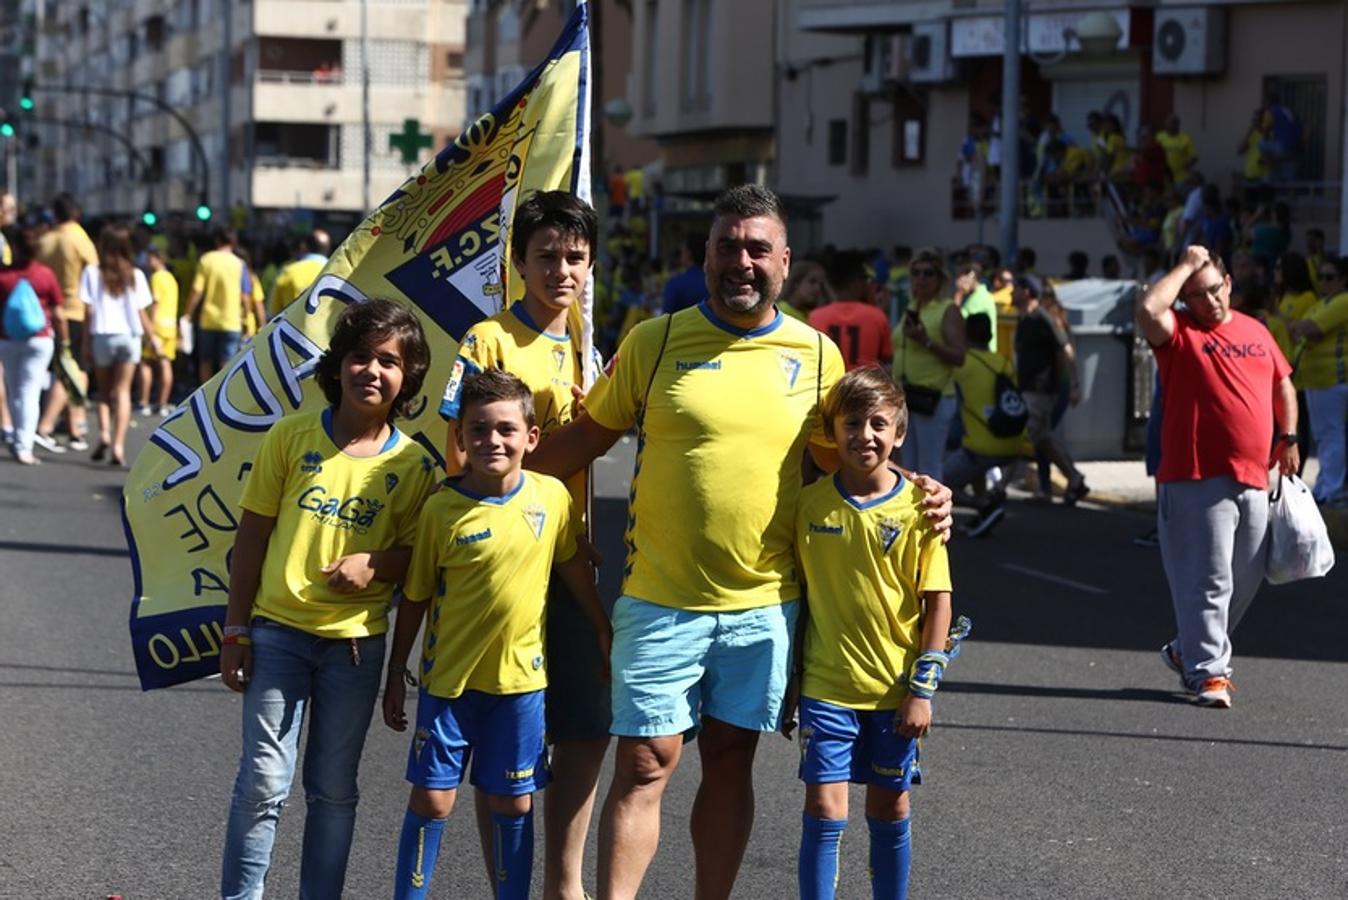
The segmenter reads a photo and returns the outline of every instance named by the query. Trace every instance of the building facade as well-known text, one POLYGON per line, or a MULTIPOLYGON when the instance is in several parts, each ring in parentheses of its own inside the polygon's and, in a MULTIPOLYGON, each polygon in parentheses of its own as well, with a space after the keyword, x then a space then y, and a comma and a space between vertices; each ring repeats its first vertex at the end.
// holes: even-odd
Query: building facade
POLYGON ((297 214, 320 224, 352 224, 460 130, 464 117, 463 77, 465 0, 109 0, 99 3, 33 0, 36 27, 35 74, 39 111, 24 200, 42 202, 61 189, 76 194, 88 214, 130 214, 146 209, 188 213, 204 200, 236 224, 284 220, 297 214), (416 164, 405 164, 390 139, 403 133, 406 119, 418 122, 417 133, 432 138, 416 164), (362 75, 363 46, 368 55, 370 153, 367 186, 362 75))

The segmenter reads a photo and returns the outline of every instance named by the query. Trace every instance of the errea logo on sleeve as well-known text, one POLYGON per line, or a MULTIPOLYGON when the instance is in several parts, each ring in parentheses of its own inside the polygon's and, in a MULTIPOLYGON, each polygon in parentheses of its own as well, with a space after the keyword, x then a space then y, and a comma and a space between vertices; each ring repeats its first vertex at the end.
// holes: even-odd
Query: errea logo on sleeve
POLYGON ((303 454, 300 470, 305 473, 317 474, 322 472, 322 464, 323 457, 321 453, 312 450, 303 454))

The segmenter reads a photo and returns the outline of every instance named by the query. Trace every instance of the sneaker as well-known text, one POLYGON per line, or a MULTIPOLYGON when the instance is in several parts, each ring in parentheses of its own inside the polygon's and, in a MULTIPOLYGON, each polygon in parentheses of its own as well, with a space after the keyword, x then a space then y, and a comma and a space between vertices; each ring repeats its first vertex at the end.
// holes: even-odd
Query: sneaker
POLYGON ((163 405, 158 408, 158 415, 161 417, 167 417, 172 413, 174 408, 169 405, 163 405))
POLYGON ((1132 542, 1135 546, 1150 548, 1155 548, 1159 547, 1159 540, 1158 529, 1154 528, 1145 533, 1134 537, 1132 542))
POLYGON ((1084 477, 1079 476, 1078 480, 1069 484, 1064 495, 1064 503, 1069 506, 1073 506, 1080 500, 1090 493, 1090 488, 1086 485, 1084 477))
POLYGON ((66 453, 66 448, 56 441, 52 436, 36 432, 33 439, 34 445, 41 448, 47 452, 55 454, 66 453))
POLYGON ((969 537, 980 537, 989 533, 1004 517, 1004 509, 1000 506, 994 506, 980 513, 976 521, 969 529, 967 533, 969 537))
POLYGON ((1231 692, 1236 688, 1229 678, 1223 677, 1212 677, 1205 680, 1196 695, 1196 703, 1201 706, 1225 709, 1232 708, 1231 692))
POLYGON ((1164 664, 1179 677, 1182 690, 1187 687, 1184 680, 1184 668, 1182 658, 1179 651, 1172 642, 1168 642, 1160 648, 1160 654, 1164 664))
POLYGON ((148 417, 154 414, 154 410, 149 404, 137 406, 136 414, 143 417, 148 417))
POLYGON ((0 434, 0 442, 2 442, 8 446, 12 446, 14 444, 16 437, 14 429, 5 428, 0 434))
POLYGON ((89 445, 83 436, 72 437, 69 443, 69 449, 76 452, 81 452, 89 449, 89 445))

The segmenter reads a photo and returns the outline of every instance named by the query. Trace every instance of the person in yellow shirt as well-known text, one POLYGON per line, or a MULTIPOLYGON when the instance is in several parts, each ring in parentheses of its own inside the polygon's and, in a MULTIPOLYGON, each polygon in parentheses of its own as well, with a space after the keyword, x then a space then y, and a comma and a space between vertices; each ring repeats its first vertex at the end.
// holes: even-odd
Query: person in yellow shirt
MULTIPOLYGON (((212 234, 214 249, 202 255, 198 262, 184 318, 191 321, 200 307, 201 313, 195 341, 200 381, 204 383, 225 365, 238 351, 241 345, 244 322, 243 311, 244 262, 234 251, 237 238, 232 230, 220 226, 212 234)), ((256 314, 260 323, 265 320, 265 311, 259 310, 256 314)))
POLYGON ((1163 149, 1165 153, 1167 167, 1174 183, 1181 183, 1197 162, 1197 153, 1192 137, 1186 132, 1182 131, 1179 116, 1171 114, 1167 119, 1163 129, 1156 134, 1156 139, 1163 149))
POLYGON ((910 787, 923 781, 917 745, 932 725, 932 699, 955 648, 947 645, 952 617, 949 561, 941 536, 922 518, 922 492, 888 461, 907 428, 903 394, 881 368, 869 367, 848 372, 830 392, 820 413, 825 429, 837 445, 841 465, 835 477, 820 479, 802 490, 794 519, 796 555, 809 592, 805 612, 803 654, 799 647, 782 732, 790 737, 798 695, 801 745, 799 776, 806 786, 798 869, 799 896, 805 900, 833 900, 839 879, 838 848, 849 817, 848 782, 864 783, 872 896, 879 898, 906 898, 910 855, 910 787))
POLYGON ((278 315, 305 291, 315 281, 326 264, 331 250, 331 238, 325 230, 317 229, 301 239, 298 257, 285 266, 277 277, 268 300, 268 312, 271 317, 278 315))
POLYGON ((417 314, 397 302, 374 299, 348 307, 340 314, 315 376, 330 406, 285 417, 268 430, 247 474, 232 557, 220 663, 223 684, 242 695, 243 741, 225 838, 221 896, 260 896, 269 866, 277 821, 294 776, 301 729, 307 734, 303 779, 308 799, 299 892, 308 897, 341 897, 355 822, 357 767, 380 685, 388 612, 395 584, 404 580, 421 507, 434 488, 438 469, 429 453, 391 423, 412 411, 431 356, 417 314))
POLYGON ((173 363, 175 359, 178 340, 178 316, 179 298, 177 281, 168 270, 162 249, 152 244, 146 250, 147 265, 150 271, 149 287, 153 302, 150 314, 155 334, 161 342, 161 354, 157 357, 148 349, 143 353, 139 368, 139 413, 147 417, 155 411, 150 402, 153 383, 158 377, 157 410, 161 417, 171 413, 170 401, 173 385, 173 363))
POLYGON ((593 625, 601 660, 607 659, 610 633, 588 562, 577 551, 578 518, 573 516, 573 499, 560 480, 521 469, 525 455, 537 445, 540 435, 533 408, 534 391, 514 374, 491 368, 465 379, 461 392, 456 447, 466 459, 466 469, 428 501, 422 513, 396 624, 385 691, 384 719, 394 730, 406 731, 405 686, 407 656, 429 612, 417 675, 421 688, 406 775, 412 787, 399 843, 393 897, 427 898, 443 829, 472 759, 472 785, 484 792, 491 815, 491 869, 497 900, 528 900, 533 858, 532 795, 550 782, 544 734, 544 692, 549 680, 542 621, 551 614, 547 582, 554 566, 593 625))
MULTIPOLYGON (((580 339, 571 333, 569 317, 579 303, 592 273, 592 249, 598 242, 598 218, 592 206, 567 191, 539 191, 528 196, 515 210, 511 233, 511 261, 524 283, 524 296, 509 308, 469 328, 463 338, 442 398, 439 414, 447 421, 446 457, 449 474, 458 474, 468 462, 458 436, 465 380, 486 371, 503 370, 520 378, 529 388, 542 444, 576 416, 576 393, 587 383, 580 339)), ((603 676, 603 660, 598 657, 592 625, 564 583, 552 584, 546 625, 549 676, 545 707, 554 781, 548 788, 545 818, 546 836, 544 894, 548 896, 581 896, 585 841, 600 771, 610 742, 609 687, 603 676)), ((584 535, 587 501, 587 472, 581 471, 566 480, 572 499, 571 517, 584 535)), ((592 380, 602 367, 597 353, 593 353, 590 368, 592 380)), ((483 835, 483 847, 490 847, 490 831, 483 835)))
MULTIPOLYGON (((698 725, 702 775, 691 828, 698 866, 693 878, 698 895, 727 896, 733 885, 753 825, 753 760, 759 733, 776 731, 782 711, 800 589, 791 552, 793 518, 805 448, 826 472, 836 467, 836 452, 816 418, 817 406, 843 372, 842 356, 830 339, 776 309, 790 261, 783 204, 770 190, 751 184, 730 188, 716 200, 704 267, 709 298, 697 306, 637 324, 611 361, 609 376, 587 394, 584 412, 534 451, 533 467, 562 478, 581 470, 636 426, 640 451, 630 499, 624 586, 613 612, 613 732, 619 739, 613 781, 600 823, 600 895, 634 896, 657 848, 652 836, 659 823, 661 795, 678 764, 687 730, 698 725)), ((932 514, 944 520, 947 496, 932 483, 932 514)))
POLYGON ((1319 272, 1319 280, 1322 286, 1322 298, 1303 318, 1288 326, 1293 340, 1305 342, 1297 367, 1304 386, 1312 436, 1320 469, 1312 490, 1316 502, 1337 507, 1348 506, 1348 490, 1345 485, 1348 456, 1346 449, 1345 421, 1348 417, 1348 257, 1324 259, 1319 272))
MULTIPOLYGON (((52 269, 60 284, 64 301, 64 312, 69 330, 69 346, 74 352, 72 365, 77 372, 83 371, 79 350, 83 342, 86 308, 79 293, 81 275, 86 267, 98 265, 98 256, 94 244, 80 223, 81 209, 70 193, 62 193, 53 199, 52 208, 57 225, 41 237, 38 247, 38 261, 52 269)), ((54 379, 34 439, 37 444, 50 452, 64 452, 51 435, 62 412, 66 412, 69 432, 69 449, 78 452, 89 448, 85 438, 86 412, 82 401, 73 398, 62 379, 54 379)))
POLYGON ((1269 179, 1272 169, 1272 163, 1266 151, 1267 144, 1272 138, 1272 119, 1264 108, 1254 110, 1251 123, 1237 151, 1243 156, 1243 178, 1247 189, 1247 202, 1256 202, 1262 198, 1248 193, 1261 191, 1269 179))

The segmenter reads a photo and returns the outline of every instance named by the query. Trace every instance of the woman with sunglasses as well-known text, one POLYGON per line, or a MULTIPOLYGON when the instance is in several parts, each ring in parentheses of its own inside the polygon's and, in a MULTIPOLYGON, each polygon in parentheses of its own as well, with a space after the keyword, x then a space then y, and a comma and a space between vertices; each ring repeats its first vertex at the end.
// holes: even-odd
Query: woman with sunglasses
POLYGON ((1305 341, 1296 356, 1298 373, 1305 389, 1312 435, 1320 468, 1312 492, 1318 503, 1338 507, 1348 505, 1348 493, 1345 489, 1345 418, 1348 414, 1348 257, 1325 258, 1320 264, 1317 275, 1323 297, 1303 318, 1288 325, 1293 341, 1305 341))
POLYGON ((909 267, 910 300, 902 322, 893 334, 895 357, 892 368, 894 379, 904 388, 909 416, 908 431, 900 450, 901 464, 907 469, 928 474, 938 481, 942 479, 946 439, 958 406, 955 391, 954 373, 963 363, 967 345, 964 320, 953 298, 945 292, 949 281, 941 254, 936 249, 922 249, 914 257, 909 267))

